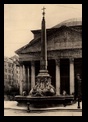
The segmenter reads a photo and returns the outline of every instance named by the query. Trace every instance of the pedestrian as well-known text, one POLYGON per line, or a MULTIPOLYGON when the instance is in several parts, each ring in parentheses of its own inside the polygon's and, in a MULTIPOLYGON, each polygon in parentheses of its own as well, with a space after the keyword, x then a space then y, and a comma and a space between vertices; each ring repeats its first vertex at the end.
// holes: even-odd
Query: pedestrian
POLYGON ((80 74, 77 74, 77 78, 78 88, 78 96, 77 94, 78 98, 78 104, 77 108, 80 108, 80 103, 82 99, 82 94, 81 83, 82 81, 80 77, 80 74))
POLYGON ((78 90, 77 95, 80 101, 81 101, 82 97, 82 85, 81 87, 82 81, 80 77, 80 74, 77 74, 77 85, 78 83, 77 87, 78 85, 78 90))

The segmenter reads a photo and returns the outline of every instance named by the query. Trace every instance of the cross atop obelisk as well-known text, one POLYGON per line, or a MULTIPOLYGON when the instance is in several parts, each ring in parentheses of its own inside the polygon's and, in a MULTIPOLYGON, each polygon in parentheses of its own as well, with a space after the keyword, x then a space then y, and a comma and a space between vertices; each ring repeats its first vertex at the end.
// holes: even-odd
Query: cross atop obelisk
POLYGON ((47 8, 44 7, 42 9, 43 11, 42 15, 43 13, 43 18, 45 14, 45 9, 47 8))

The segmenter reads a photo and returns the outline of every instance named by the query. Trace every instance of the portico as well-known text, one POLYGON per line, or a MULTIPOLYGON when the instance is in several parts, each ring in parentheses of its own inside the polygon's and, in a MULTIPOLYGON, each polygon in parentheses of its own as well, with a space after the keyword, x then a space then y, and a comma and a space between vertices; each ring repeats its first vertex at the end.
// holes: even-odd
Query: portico
MULTIPOLYGON (((68 93, 67 94, 71 95, 75 93, 76 93, 77 88, 76 87, 75 77, 77 73, 80 73, 82 76, 82 21, 78 21, 74 22, 74 20, 71 20, 70 24, 70 26, 68 22, 65 26, 61 25, 60 24, 52 28, 48 29, 46 29, 47 33, 47 68, 49 73, 52 77, 51 78, 51 82, 54 86, 56 90, 56 95, 60 95, 63 94, 63 90, 64 90, 68 93), (74 23, 76 24, 73 24, 74 23)), ((31 89, 35 86, 36 78, 36 77, 38 74, 40 67, 41 48, 41 30, 32 30, 32 32, 34 35, 34 39, 32 40, 25 46, 16 51, 16 52, 19 56, 19 59, 21 63, 20 70, 20 95, 25 90, 27 91, 27 95, 29 93, 31 89)))
MULTIPOLYGON (((56 89, 56 95, 58 95, 62 94, 62 91, 65 90, 66 90, 68 94, 71 94, 75 92, 75 75, 77 71, 77 69, 74 68, 77 67, 73 65, 77 65, 75 60, 77 59, 71 58, 66 59, 68 60, 68 66, 67 64, 65 65, 64 64, 63 61, 64 60, 66 63, 66 60, 61 58, 61 59, 59 58, 57 59, 51 59, 51 60, 49 59, 48 63, 49 67, 48 70, 50 74, 51 75, 52 75, 51 81, 54 86, 56 89), (63 68, 65 70, 62 74, 62 72, 63 68), (67 70, 65 68, 65 66, 67 67, 67 69, 67 70), (62 65, 64 65, 62 68, 61 64, 62 65), (68 70, 68 74, 67 76, 67 71, 68 70)), ((22 96, 23 89, 26 89, 22 87, 26 87, 23 85, 25 81, 27 85, 26 90, 28 94, 29 92, 32 88, 33 88, 35 84, 36 76, 37 75, 39 70, 38 71, 39 67, 39 62, 38 60, 36 61, 30 61, 30 63, 29 63, 25 61, 25 65, 20 66, 20 70, 21 68, 20 72, 21 76, 20 74, 20 93, 22 96), (22 75, 25 74, 27 75, 22 75), (26 79, 28 80, 25 80, 26 79)), ((81 68, 82 62, 80 58, 79 61, 80 65, 78 70, 81 70, 81 68)))

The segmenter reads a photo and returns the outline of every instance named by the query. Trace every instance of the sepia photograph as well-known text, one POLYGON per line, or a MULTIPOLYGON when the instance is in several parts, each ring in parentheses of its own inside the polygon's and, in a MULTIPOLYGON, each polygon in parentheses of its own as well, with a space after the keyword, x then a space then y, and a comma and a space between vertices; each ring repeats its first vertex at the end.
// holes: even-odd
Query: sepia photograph
POLYGON ((82 4, 4 4, 4 116, 82 116, 82 4))

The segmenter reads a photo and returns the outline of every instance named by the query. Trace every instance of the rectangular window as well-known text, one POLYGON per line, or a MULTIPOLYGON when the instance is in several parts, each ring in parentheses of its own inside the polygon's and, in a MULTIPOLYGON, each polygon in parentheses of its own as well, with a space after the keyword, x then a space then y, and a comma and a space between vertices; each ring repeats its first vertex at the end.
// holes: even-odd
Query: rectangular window
POLYGON ((5 72, 7 72, 7 69, 5 69, 5 72))
POLYGON ((13 68, 13 64, 11 64, 12 69, 13 68))
POLYGON ((4 67, 6 67, 6 63, 4 63, 4 67))
POLYGON ((7 75, 5 73, 4 78, 7 79, 7 75))
POLYGON ((11 84, 11 81, 9 79, 9 84, 11 84))
POLYGON ((10 69, 9 72, 10 74, 10 69))
POLYGON ((9 62, 8 66, 11 67, 11 64, 9 62))
POLYGON ((11 75, 8 75, 8 79, 11 80, 11 75))
POLYGON ((11 73, 11 70, 9 70, 9 73, 11 73))

